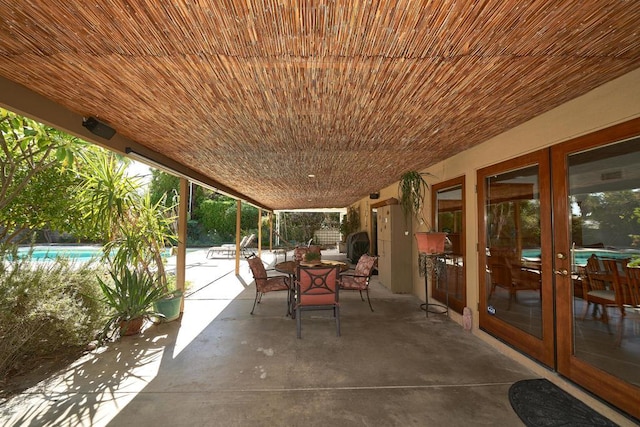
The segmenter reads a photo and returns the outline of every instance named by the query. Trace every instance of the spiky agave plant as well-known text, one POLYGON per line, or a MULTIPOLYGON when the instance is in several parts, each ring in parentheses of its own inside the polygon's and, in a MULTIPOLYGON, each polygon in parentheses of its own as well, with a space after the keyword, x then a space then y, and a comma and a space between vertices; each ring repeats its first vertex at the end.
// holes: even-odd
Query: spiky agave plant
POLYGON ((153 303, 163 298, 166 291, 155 285, 153 278, 144 272, 140 272, 134 269, 122 268, 110 272, 113 284, 108 284, 98 276, 98 283, 104 295, 103 301, 112 309, 100 336, 100 340, 103 341, 108 338, 110 333, 117 330, 116 326, 138 318, 146 318, 151 316, 164 317, 159 313, 153 311, 153 303))

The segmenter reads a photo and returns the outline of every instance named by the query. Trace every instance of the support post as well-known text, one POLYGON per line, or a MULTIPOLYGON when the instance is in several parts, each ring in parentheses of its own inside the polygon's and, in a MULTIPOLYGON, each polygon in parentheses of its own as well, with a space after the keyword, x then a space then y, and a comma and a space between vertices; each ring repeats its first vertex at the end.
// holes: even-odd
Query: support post
MULTIPOLYGON (((180 188, 178 212, 178 249, 176 263, 176 288, 184 293, 185 287, 186 265, 187 228, 187 211, 189 200, 189 181, 184 178, 180 178, 180 188)), ((184 299, 183 297, 181 304, 180 312, 184 313, 184 299)))
POLYGON ((239 199, 237 199, 236 204, 236 249, 235 253, 236 255, 235 270, 235 274, 239 276, 240 268, 240 245, 241 223, 241 207, 242 201, 239 199))
POLYGON ((272 251, 273 249, 273 212, 269 212, 269 250, 272 251))

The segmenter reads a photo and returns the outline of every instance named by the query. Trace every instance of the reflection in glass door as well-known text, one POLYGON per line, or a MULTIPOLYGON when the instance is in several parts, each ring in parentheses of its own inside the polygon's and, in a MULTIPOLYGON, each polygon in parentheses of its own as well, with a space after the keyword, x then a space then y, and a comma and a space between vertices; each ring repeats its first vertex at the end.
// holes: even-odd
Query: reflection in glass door
MULTIPOLYGON (((556 283, 558 294, 558 371, 636 417, 640 415, 640 295, 633 295, 632 286, 636 281, 630 273, 640 266, 640 138, 636 137, 605 145, 596 145, 601 138, 581 139, 553 148, 554 171, 558 170, 557 194, 553 211, 564 209, 563 216, 557 215, 556 246, 556 283), (560 217, 565 219, 560 225, 560 217)), ((618 127, 603 135, 603 139, 614 138, 619 131, 627 132, 628 128, 618 127)))
POLYGON ((548 149, 478 171, 479 190, 478 195, 481 223, 479 260, 480 264, 481 301, 479 314, 481 328, 517 347, 536 359, 550 366, 554 364, 553 296, 548 256, 550 249, 549 240, 542 237, 550 235, 550 201, 549 156, 548 149))
POLYGON ((538 165, 504 173, 487 178, 487 237, 488 241, 487 262, 491 285, 486 289, 487 309, 490 314, 538 338, 542 337, 541 253, 538 165))
POLYGON ((465 206, 464 177, 460 177, 437 184, 432 185, 432 203, 434 207, 435 217, 434 225, 437 232, 447 232, 448 244, 444 247, 448 255, 446 273, 436 281, 432 281, 432 294, 433 298, 443 303, 448 303, 450 308, 461 314, 467 303, 466 295, 465 264, 465 232, 464 228, 465 206))
MULTIPOLYGON (((621 273, 620 282, 627 277, 623 273, 631 259, 640 259, 640 172, 640 139, 569 156, 569 196, 572 215, 572 241, 571 256, 572 273, 580 285, 574 288, 574 292, 583 298, 575 298, 574 321, 575 351, 576 356, 608 372, 624 378, 640 387, 640 334, 638 318, 633 319, 634 310, 622 310, 614 304, 606 305, 598 304, 585 297, 597 291, 596 276, 586 270, 587 260, 594 256, 598 261, 597 272, 606 271, 605 259, 616 260, 621 273)), ((603 286, 609 286, 615 301, 615 290, 612 283, 603 286)))
POLYGON ((640 266, 640 118, 499 164, 478 171, 478 194, 480 286, 480 327, 544 364, 608 402, 636 417, 640 417, 640 295, 634 296, 632 285, 640 280, 633 274, 640 266))

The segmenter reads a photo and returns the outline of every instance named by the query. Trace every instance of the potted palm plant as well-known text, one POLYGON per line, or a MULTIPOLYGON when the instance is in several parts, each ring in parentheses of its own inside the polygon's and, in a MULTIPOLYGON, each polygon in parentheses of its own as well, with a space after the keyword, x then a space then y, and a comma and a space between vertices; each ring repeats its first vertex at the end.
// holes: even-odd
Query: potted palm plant
MULTIPOLYGON (((401 176, 398 189, 399 197, 399 203, 401 206, 407 223, 410 216, 415 217, 419 222, 420 226, 424 225, 430 229, 429 223, 422 216, 425 197, 429 187, 427 183, 419 172, 415 171, 408 171, 401 176)), ((439 253, 443 253, 446 237, 446 233, 441 233, 430 230, 425 232, 416 232, 415 235, 418 247, 418 252, 430 254, 439 253)))
POLYGON ((183 294, 181 290, 175 288, 175 281, 170 283, 164 266, 165 258, 168 253, 166 242, 175 238, 170 228, 175 218, 173 214, 173 206, 165 207, 164 198, 153 204, 148 193, 135 205, 135 211, 129 212, 126 221, 121 222, 117 232, 104 248, 106 258, 114 266, 120 269, 132 266, 150 277, 154 285, 162 291, 162 298, 154 303, 155 311, 161 314, 160 319, 166 322, 175 320, 179 317, 183 294))
MULTIPOLYGON (((126 172, 126 164, 113 154, 103 156, 87 150, 82 159, 87 165, 84 175, 85 183, 79 190, 82 209, 86 218, 92 218, 86 224, 88 228, 87 234, 96 239, 105 241, 102 260, 110 266, 110 270, 121 284, 115 287, 116 294, 103 287, 106 299, 113 303, 133 295, 145 295, 149 283, 158 290, 153 296, 167 296, 171 293, 174 307, 181 304, 182 293, 178 291, 170 292, 168 285, 164 262, 168 252, 167 246, 175 242, 177 196, 168 201, 166 194, 156 202, 152 201, 149 191, 143 192, 142 184, 137 178, 128 176, 126 172), (125 271, 136 271, 127 275, 125 271), (140 285, 143 289, 132 289, 140 285)), ((170 318, 160 313, 159 318, 170 318)), ((158 306, 156 312, 162 311, 162 307, 158 306)), ((127 321, 132 316, 123 315, 127 321)), ((111 327, 112 318, 106 327, 111 327)))

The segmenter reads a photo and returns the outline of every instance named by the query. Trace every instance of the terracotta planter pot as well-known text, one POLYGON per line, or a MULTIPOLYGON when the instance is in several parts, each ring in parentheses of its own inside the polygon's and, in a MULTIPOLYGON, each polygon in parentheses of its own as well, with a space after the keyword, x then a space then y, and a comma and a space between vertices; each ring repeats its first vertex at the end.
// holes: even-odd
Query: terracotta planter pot
POLYGON ((419 233, 415 233, 416 241, 417 239, 418 252, 422 253, 433 254, 440 253, 444 253, 445 247, 446 233, 442 232, 423 232, 419 233))
POLYGON ((127 336, 139 334, 141 331, 145 320, 143 317, 133 319, 126 321, 120 321, 120 335, 127 336))

